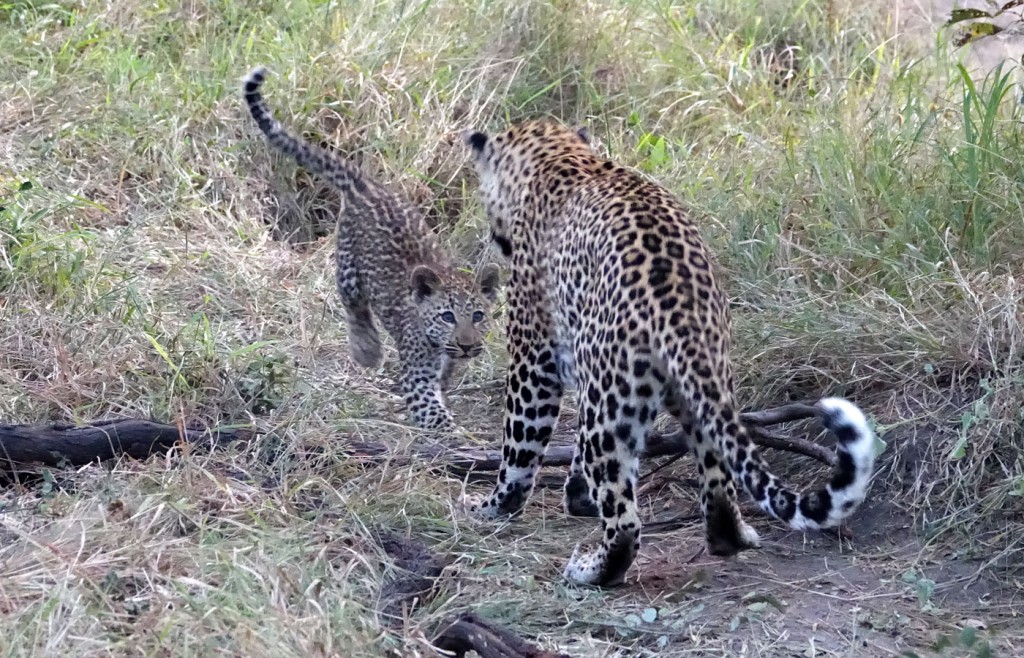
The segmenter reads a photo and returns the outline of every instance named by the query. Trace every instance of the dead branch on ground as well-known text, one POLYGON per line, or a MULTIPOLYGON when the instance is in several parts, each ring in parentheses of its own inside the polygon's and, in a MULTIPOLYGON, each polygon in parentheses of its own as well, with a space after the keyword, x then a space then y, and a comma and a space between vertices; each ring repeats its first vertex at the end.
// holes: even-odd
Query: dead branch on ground
POLYGON ((436 647, 453 655, 457 658, 464 658, 469 651, 474 651, 482 658, 569 658, 566 654, 557 653, 536 648, 507 629, 499 627, 471 613, 463 613, 432 642, 436 647))
MULTIPOLYGON (((62 464, 80 465, 125 455, 140 459, 164 452, 180 442, 185 444, 218 445, 253 437, 253 431, 246 429, 223 429, 203 430, 134 419, 114 419, 94 422, 83 426, 53 425, 0 425, 0 469, 12 470, 31 464, 58 466, 62 464)), ((812 405, 792 404, 775 408, 741 414, 741 418, 752 432, 755 444, 810 456, 830 466, 835 464, 835 456, 830 450, 805 439, 783 435, 770 430, 768 426, 819 416, 820 412, 812 405)), ((501 451, 493 449, 469 449, 440 444, 426 444, 415 448, 412 457, 418 461, 438 460, 457 472, 499 470, 501 463, 501 451)), ((643 456, 652 457, 675 455, 688 451, 688 439, 680 429, 665 433, 652 433, 647 439, 643 456)), ((346 445, 353 455, 375 457, 390 453, 392 448, 381 443, 350 442, 346 445)), ((567 466, 571 461, 574 447, 570 445, 554 445, 549 448, 544 463, 550 466, 567 466)))
POLYGON ((55 466, 63 464, 78 466, 123 455, 141 459, 166 451, 179 442, 194 444, 222 444, 249 437, 252 433, 246 430, 199 430, 180 426, 135 419, 115 419, 94 422, 83 426, 57 425, 0 425, 0 469, 13 470, 32 464, 55 466))

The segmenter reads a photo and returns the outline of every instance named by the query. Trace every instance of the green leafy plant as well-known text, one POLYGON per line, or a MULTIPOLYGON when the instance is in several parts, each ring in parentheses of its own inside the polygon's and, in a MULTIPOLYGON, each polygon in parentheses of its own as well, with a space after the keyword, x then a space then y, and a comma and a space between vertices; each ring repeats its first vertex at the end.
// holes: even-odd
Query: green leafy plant
MULTIPOLYGON (((1013 0, 1003 3, 999 3, 988 0, 991 10, 972 8, 961 8, 952 10, 950 17, 942 27, 950 27, 956 25, 963 25, 954 33, 953 42, 958 47, 1008 30, 990 21, 1001 16, 1010 14, 1011 10, 1024 7, 1024 0, 1013 0)), ((1016 19, 1010 24, 1019 29, 1024 24, 1024 20, 1019 13, 1011 13, 1016 19)))

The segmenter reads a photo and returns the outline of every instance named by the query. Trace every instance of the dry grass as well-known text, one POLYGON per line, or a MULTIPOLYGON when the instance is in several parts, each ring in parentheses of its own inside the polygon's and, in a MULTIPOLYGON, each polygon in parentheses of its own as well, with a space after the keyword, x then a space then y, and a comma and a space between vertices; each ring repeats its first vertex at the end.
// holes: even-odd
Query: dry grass
MULTIPOLYGON (((179 3, 0 3, 0 250, 0 419, 8 423, 67 422, 123 415, 199 423, 256 425, 264 436, 252 445, 47 473, 6 487, 0 495, 0 651, 4 655, 425 656, 444 619, 466 608, 573 656, 680 655, 888 655, 950 641, 968 655, 1019 653, 1024 537, 1024 328, 1019 254, 1024 246, 1024 169, 1017 87, 1009 80, 969 81, 945 50, 909 50, 934 40, 895 35, 889 15, 875 3, 698 2, 689 4, 439 0, 425 3, 195 1, 179 3), (611 156, 646 171, 691 202, 716 253, 736 304, 736 364, 750 407, 839 393, 867 408, 888 442, 870 503, 853 519, 854 542, 796 534, 758 518, 766 549, 727 563, 701 555, 698 526, 651 535, 626 588, 605 592, 574 588, 557 577, 563 562, 593 524, 561 515, 558 490, 540 490, 521 521, 496 527, 469 525, 452 506, 463 482, 401 457, 421 437, 403 425, 401 403, 391 392, 393 358, 381 373, 358 370, 348 357, 330 263, 332 195, 265 147, 241 109, 237 80, 257 62, 272 68, 267 97, 283 121, 340 147, 425 207, 445 239, 470 263, 483 258, 484 221, 453 134, 537 114, 589 125, 611 156), (396 576, 395 558, 382 550, 382 532, 415 538, 449 559, 438 595, 398 623, 380 614, 382 588, 396 576), (375 440, 393 447, 391 459, 367 464, 344 453, 349 440, 375 440)), ((460 420, 488 444, 497 440, 504 349, 497 334, 454 395, 460 420)), ((646 515, 659 520, 693 510, 683 465, 646 479, 646 515)), ((798 479, 808 463, 772 455, 798 479)))

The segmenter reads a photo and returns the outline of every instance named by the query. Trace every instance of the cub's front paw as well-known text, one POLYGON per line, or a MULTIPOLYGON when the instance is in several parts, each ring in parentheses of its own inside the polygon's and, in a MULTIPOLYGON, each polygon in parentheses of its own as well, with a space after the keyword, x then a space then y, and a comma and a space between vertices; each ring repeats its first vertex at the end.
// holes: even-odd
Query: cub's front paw
POLYGON ((469 518, 480 521, 492 521, 498 517, 498 507, 492 501, 492 497, 487 495, 479 494, 466 494, 461 497, 460 504, 464 512, 469 518))
POLYGON ((603 587, 612 587, 620 585, 624 582, 625 569, 616 569, 614 573, 610 573, 607 552, 603 547, 585 547, 577 544, 563 572, 563 577, 576 584, 603 587))

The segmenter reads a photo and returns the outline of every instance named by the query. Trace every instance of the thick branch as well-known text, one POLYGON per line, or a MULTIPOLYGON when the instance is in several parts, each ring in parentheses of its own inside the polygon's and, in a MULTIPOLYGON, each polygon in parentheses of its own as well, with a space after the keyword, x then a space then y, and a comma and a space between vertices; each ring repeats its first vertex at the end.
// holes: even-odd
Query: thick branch
POLYGON ((830 466, 836 466, 836 456, 833 452, 820 445, 807 440, 783 435, 768 430, 763 427, 810 418, 821 418, 821 411, 816 406, 802 403, 794 403, 769 409, 741 414, 741 419, 746 422, 754 435, 754 442, 760 446, 799 453, 816 459, 830 466))
POLYGON ((471 613, 462 614, 442 632, 433 642, 436 647, 453 655, 457 658, 464 658, 469 651, 474 651, 482 658, 569 658, 565 655, 536 648, 508 630, 497 626, 471 613))
POLYGON ((754 442, 761 447, 766 447, 793 452, 814 458, 830 466, 835 466, 837 459, 834 452, 820 445, 807 440, 775 433, 760 427, 753 427, 754 437, 754 442))
MULTIPOLYGON (((141 458, 164 452, 180 441, 188 443, 224 443, 250 437, 252 432, 244 429, 200 430, 135 419, 117 419, 94 422, 83 426, 50 425, 46 426, 0 425, 0 469, 10 469, 30 464, 57 465, 62 464, 79 465, 124 455, 141 458)), ((818 416, 820 412, 812 405, 792 404, 776 408, 742 414, 742 418, 750 428, 758 445, 804 454, 832 466, 835 462, 834 454, 824 447, 803 439, 784 436, 767 430, 765 426, 818 416)), ((501 453, 496 450, 468 450, 439 445, 429 445, 416 449, 415 456, 420 459, 443 459, 451 469, 464 471, 494 471, 501 466, 501 453)), ((666 433, 655 433, 648 437, 644 455, 651 458, 686 452, 687 442, 680 430, 666 433)), ((565 466, 571 462, 573 446, 557 445, 550 448, 545 459, 546 465, 565 466)), ((350 446, 356 454, 375 456, 388 453, 388 447, 381 444, 360 443, 350 446)))
POLYGON ((740 415, 741 419, 752 425, 760 426, 767 425, 772 425, 815 417, 820 417, 821 413, 816 406, 802 403, 795 403, 758 411, 745 412, 740 415))
POLYGON ((17 425, 0 425, 0 469, 11 470, 31 464, 55 466, 62 464, 80 465, 99 460, 106 460, 123 454, 142 459, 167 450, 180 441, 190 443, 224 443, 244 438, 251 433, 241 430, 223 430, 205 431, 134 419, 117 419, 94 422, 84 426, 53 425, 45 426, 17 425))
MULTIPOLYGON (((836 459, 833 453, 823 446, 819 445, 807 440, 783 435, 770 431, 762 427, 753 425, 749 428, 753 434, 753 442, 760 446, 789 451, 811 457, 831 466, 835 464, 836 459)), ((644 453, 644 457, 654 457, 670 455, 687 450, 686 441, 681 430, 675 430, 664 434, 653 434, 648 437, 647 447, 644 453)), ((551 460, 545 458, 545 464, 554 465, 551 460)), ((571 449, 568 457, 571 461, 571 449)))

